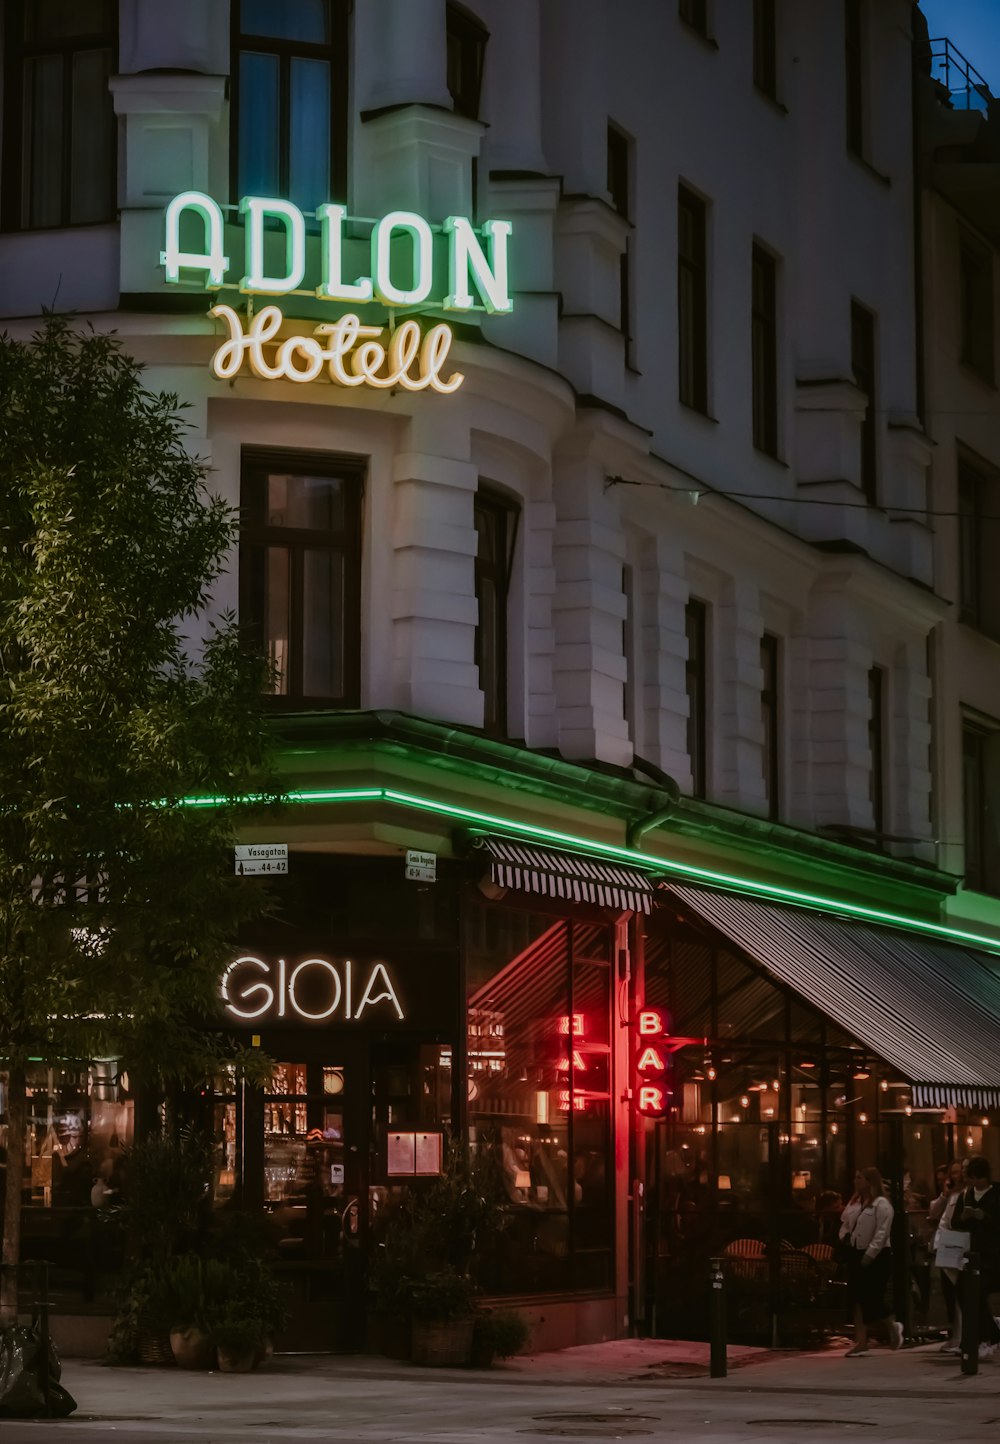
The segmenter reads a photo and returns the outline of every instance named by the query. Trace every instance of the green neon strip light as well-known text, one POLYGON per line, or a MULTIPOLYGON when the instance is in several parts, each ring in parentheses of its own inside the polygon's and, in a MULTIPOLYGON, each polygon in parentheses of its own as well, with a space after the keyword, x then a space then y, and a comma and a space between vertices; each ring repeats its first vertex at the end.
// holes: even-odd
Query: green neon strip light
MULTIPOLYGON (((284 795, 290 803, 323 804, 357 801, 380 802, 439 815, 469 824, 551 845, 559 845, 598 858, 615 861, 698 883, 753 894, 763 899, 797 906, 827 909, 862 920, 939 937, 1000 953, 1000 939, 818 894, 783 887, 589 840, 583 837, 388 788, 374 787, 347 789, 307 789, 291 791, 284 795)), ((184 806, 207 807, 229 803, 228 798, 205 796, 184 799, 184 806)), ((262 796, 247 795, 245 802, 266 801, 262 796)))

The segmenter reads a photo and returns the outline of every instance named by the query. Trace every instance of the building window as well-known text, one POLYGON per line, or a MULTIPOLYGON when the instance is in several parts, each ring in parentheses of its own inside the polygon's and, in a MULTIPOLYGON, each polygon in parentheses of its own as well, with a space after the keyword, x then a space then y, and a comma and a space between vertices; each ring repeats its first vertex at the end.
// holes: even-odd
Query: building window
POLYGON ((963 810, 965 861, 965 882, 968 887, 985 892, 1000 893, 1000 837, 996 804, 1000 791, 1000 727, 965 719, 962 731, 963 810))
POLYGON ((958 468, 959 620, 1000 640, 1000 576, 995 564, 1000 546, 1000 479, 982 463, 973 463, 967 456, 959 456, 958 468))
POLYGON ((474 513, 477 544, 475 567, 475 590, 478 609, 478 620, 475 636, 475 662, 484 699, 484 730, 502 736, 507 736, 508 625, 507 620, 510 574, 518 513, 505 500, 481 489, 475 499, 474 513))
POLYGON ((107 222, 116 214, 116 125, 108 82, 116 66, 117 2, 110 0, 13 0, 4 8, 4 84, 2 221, 7 230, 59 227, 107 222))
POLYGON ((771 99, 777 99, 777 45, 776 0, 753 0, 753 75, 754 85, 771 99))
POLYGON ((693 796, 705 797, 707 787, 707 605, 699 600, 690 599, 685 608, 685 632, 687 644, 687 655, 685 667, 685 687, 688 704, 687 733, 687 748, 691 772, 693 796))
POLYGON ((279 196, 310 212, 326 200, 346 200, 348 34, 348 6, 344 0, 308 0, 294 5, 273 0, 232 0, 235 51, 232 136, 234 183, 237 195, 279 196))
POLYGON ((778 443, 777 368, 777 264, 773 256, 758 245, 754 245, 752 255, 752 411, 753 443, 756 448, 772 456, 777 456, 778 443))
POLYGON ((851 303, 851 365, 855 384, 866 397, 866 406, 861 426, 859 483, 866 500, 874 506, 877 502, 877 374, 875 320, 874 314, 856 302, 851 303))
POLYGON ((968 237, 961 237, 959 263, 960 271, 960 360, 991 385, 994 380, 994 315, 993 264, 991 252, 968 237))
POLYGON ((280 453, 246 452, 243 461, 240 554, 240 610, 248 641, 268 658, 273 668, 272 695, 296 703, 307 701, 329 707, 352 707, 360 704, 360 522, 363 472, 359 462, 280 453))
POLYGON ((708 340, 707 289, 706 204, 686 187, 680 186, 678 192, 678 261, 677 284, 678 328, 678 392, 681 403, 703 413, 708 410, 707 351, 708 340))
MULTIPOLYGON (((607 185, 613 208, 627 222, 630 209, 631 172, 630 142, 628 137, 614 126, 609 124, 607 132, 607 185)), ((631 271, 630 236, 626 235, 624 247, 620 259, 619 282, 619 324, 625 340, 625 360, 627 365, 632 365, 631 310, 631 271)))
POLYGON ((885 670, 875 665, 868 672, 868 698, 869 794, 875 842, 878 846, 885 831, 886 811, 885 801, 887 776, 885 750, 885 670))
POLYGON ((457 5, 448 3, 446 25, 446 78, 455 113, 476 121, 479 117, 483 75, 488 32, 479 21, 457 5))
POLYGON ((688 25, 703 35, 708 35, 708 0, 679 0, 678 11, 680 18, 688 25))
POLYGON ((845 71, 846 137, 848 149, 859 157, 864 155, 865 130, 863 16, 862 11, 862 0, 845 0, 845 71))
POLYGON ((778 637, 764 632, 760 646, 760 660, 762 679, 760 699, 763 748, 763 774, 768 817, 773 820, 778 819, 780 808, 780 684, 779 663, 780 643, 778 637))

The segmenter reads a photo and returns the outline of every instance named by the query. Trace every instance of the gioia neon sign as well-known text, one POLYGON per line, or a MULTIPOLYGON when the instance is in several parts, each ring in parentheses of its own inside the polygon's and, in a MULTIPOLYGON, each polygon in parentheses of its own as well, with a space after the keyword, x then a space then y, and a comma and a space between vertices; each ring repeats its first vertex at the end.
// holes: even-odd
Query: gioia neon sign
POLYGON ((229 1014, 242 1021, 291 1018, 309 1022, 322 1022, 336 1018, 344 1022, 359 1021, 368 1009, 379 1008, 382 1013, 392 1010, 400 1022, 404 1019, 404 1013, 387 967, 382 961, 356 966, 350 959, 335 961, 321 957, 309 957, 290 966, 283 957, 273 964, 253 955, 244 955, 230 963, 223 974, 219 993, 229 1014))

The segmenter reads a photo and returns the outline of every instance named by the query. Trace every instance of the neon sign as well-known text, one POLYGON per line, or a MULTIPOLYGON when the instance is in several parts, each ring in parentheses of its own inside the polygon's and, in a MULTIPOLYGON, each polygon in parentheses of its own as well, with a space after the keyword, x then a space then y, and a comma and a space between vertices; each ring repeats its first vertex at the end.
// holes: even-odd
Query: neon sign
POLYGON ((228 1013, 242 1021, 294 1018, 309 1022, 322 1022, 335 1018, 344 1022, 359 1021, 368 1009, 378 1008, 382 1015, 392 1009, 400 1022, 405 1017, 387 966, 381 962, 360 965, 357 970, 350 959, 334 961, 320 957, 305 958, 291 966, 281 957, 273 964, 253 955, 244 955, 231 962, 225 970, 220 983, 220 995, 228 1013))
POLYGON ((638 1011, 636 1021, 637 1049, 635 1063, 637 1078, 635 1090, 636 1108, 645 1116, 662 1117, 669 1107, 672 1094, 668 1081, 670 1074, 670 1062, 666 1039, 670 1037, 667 1016, 664 1010, 657 1008, 645 1008, 638 1011))

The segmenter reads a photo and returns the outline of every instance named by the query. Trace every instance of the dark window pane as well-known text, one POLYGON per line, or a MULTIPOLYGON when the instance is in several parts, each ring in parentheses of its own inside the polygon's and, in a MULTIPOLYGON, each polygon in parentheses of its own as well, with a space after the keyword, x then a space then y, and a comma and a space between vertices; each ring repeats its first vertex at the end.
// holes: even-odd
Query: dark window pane
POLYGON ((306 549, 303 554, 303 634, 302 695, 310 697, 337 697, 344 693, 345 568, 343 555, 331 550, 306 549))
POLYGON ((877 475, 877 389, 875 319, 872 313, 857 303, 851 303, 851 338, 852 366, 855 383, 866 396, 866 408, 861 428, 860 484, 867 500, 873 504, 877 501, 878 480, 877 475))
POLYGON ((72 58, 70 172, 70 222, 76 224, 101 221, 109 217, 114 211, 113 175, 107 163, 114 146, 114 117, 108 85, 110 58, 108 50, 78 51, 72 58))
POLYGON ((763 737, 763 766, 765 790, 769 817, 773 820, 779 816, 780 713, 779 708, 779 642, 777 637, 765 633, 761 640, 760 657, 762 676, 761 699, 761 717, 763 737))
POLYGON ((254 642, 266 655, 274 670, 272 692, 276 695, 286 695, 289 688, 288 665, 288 648, 290 625, 290 571, 288 550, 278 547, 262 547, 251 550, 244 563, 248 566, 252 617, 256 624, 254 642))
POLYGON ((240 27, 243 34, 329 45, 331 39, 330 0, 240 0, 240 27))
POLYGON ((112 22, 112 7, 108 0, 26 0, 24 34, 27 41, 46 41, 67 40, 99 34, 108 30, 112 22))
POLYGON ((63 153, 63 84, 64 58, 55 54, 28 60, 25 65, 24 84, 23 216, 25 225, 36 227, 60 225, 62 218, 63 153))
POLYGON ((328 199, 330 180, 330 66, 326 61, 294 57, 290 62, 289 133, 289 167, 288 198, 302 209, 311 211, 328 199))
POLYGON ((239 81, 240 87, 239 126, 239 194, 273 196, 280 192, 279 157, 279 64, 277 56, 245 52, 240 55, 239 81))
POLYGON ((993 263, 991 254, 970 242, 963 241, 960 250, 959 283, 960 295, 960 358, 963 364, 970 366, 986 381, 992 383, 994 375, 994 324, 993 263))
POLYGON ((685 668, 685 682, 688 705, 687 732, 687 747, 692 777, 693 795, 701 797, 706 795, 707 775, 707 718, 706 714, 707 652, 707 609, 704 603, 691 599, 685 607, 685 632, 687 643, 687 658, 685 668))
MULTIPOLYGON (((873 827, 877 835, 885 831, 885 802, 886 780, 885 757, 885 690, 883 668, 874 667, 869 670, 868 682, 869 704, 869 718, 868 733, 870 762, 869 783, 869 794, 872 810, 873 827)), ((876 845, 880 845, 882 839, 876 838, 876 845)))
POLYGON ((680 17, 688 24, 703 34, 707 34, 707 0, 679 0, 678 8, 680 17))
POLYGON ((470 16, 450 4, 447 9, 446 52, 446 82, 455 112, 471 119, 478 119, 481 99, 482 78, 488 32, 470 16))
POLYGON ((846 131, 848 148, 857 155, 862 155, 864 146, 864 95, 863 72, 864 63, 861 0, 845 0, 845 71, 846 93, 846 131))
POLYGON ((698 197, 681 187, 678 194, 678 380, 680 402, 703 412, 707 410, 707 271, 706 248, 706 207, 698 197))
POLYGON ((776 29, 775 0, 753 0, 753 76, 755 85, 772 99, 776 93, 776 29))
POLYGON ((754 246, 752 256, 752 418, 753 440, 755 447, 771 455, 777 455, 777 326, 776 303, 776 264, 773 258, 760 247, 754 246))
POLYGON ((512 533, 512 513, 501 503, 481 494, 476 498, 474 515, 477 538, 475 577, 478 619, 475 637, 474 655, 484 699, 484 727, 488 730, 502 733, 506 731, 507 673, 507 587, 508 555, 512 533))
POLYGON ((324 531, 338 530, 344 524, 344 482, 338 477, 315 477, 297 474, 270 473, 267 482, 267 511, 266 524, 270 527, 286 527, 324 531))

